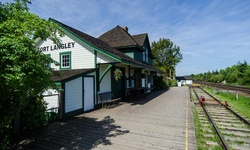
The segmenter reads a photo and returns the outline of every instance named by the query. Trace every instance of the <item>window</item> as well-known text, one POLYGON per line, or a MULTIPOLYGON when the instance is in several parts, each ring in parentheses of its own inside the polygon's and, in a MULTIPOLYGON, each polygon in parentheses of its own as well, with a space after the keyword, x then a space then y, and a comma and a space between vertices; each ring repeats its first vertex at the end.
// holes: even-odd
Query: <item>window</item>
POLYGON ((60 70, 64 70, 71 69, 71 52, 64 52, 60 53, 60 70))
POLYGON ((143 61, 145 61, 145 52, 143 52, 143 61))
POLYGON ((143 46, 144 51, 143 54, 143 60, 144 62, 148 62, 148 48, 145 46, 143 46))
POLYGON ((145 50, 145 46, 143 46, 144 51, 143 54, 143 60, 145 63, 145 59, 146 55, 145 57, 146 53, 145 50))

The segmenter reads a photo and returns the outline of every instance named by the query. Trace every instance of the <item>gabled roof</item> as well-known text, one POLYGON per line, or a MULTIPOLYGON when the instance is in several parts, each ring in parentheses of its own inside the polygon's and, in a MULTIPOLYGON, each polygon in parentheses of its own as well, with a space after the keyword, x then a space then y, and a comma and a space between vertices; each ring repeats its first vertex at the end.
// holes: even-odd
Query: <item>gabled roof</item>
POLYGON ((119 48, 136 47, 142 50, 140 46, 137 42, 137 41, 133 39, 131 35, 121 27, 118 24, 116 27, 106 32, 99 37, 102 41, 104 41, 110 45, 112 47, 119 49, 119 48))
POLYGON ((144 34, 133 35, 132 37, 140 46, 144 46, 143 45, 146 39, 147 35, 147 33, 142 33, 144 34))
POLYGON ((72 78, 85 74, 95 71, 96 69, 91 68, 89 69, 81 69, 65 70, 59 70, 53 71, 52 81, 57 82, 59 82, 72 78))
POLYGON ((176 76, 176 80, 193 80, 193 77, 191 76, 176 76))
POLYGON ((81 41, 93 48, 99 52, 118 61, 118 62, 122 62, 133 65, 143 68, 145 68, 161 72, 161 71, 152 66, 142 63, 130 57, 116 49, 110 46, 105 42, 97 38, 91 36, 87 34, 75 29, 60 22, 54 19, 50 18, 51 21, 57 24, 62 28, 67 31, 71 34, 77 38, 81 41))
POLYGON ((118 58, 122 57, 120 52, 115 49, 111 47, 106 43, 102 41, 87 34, 73 28, 58 21, 54 19, 50 18, 50 20, 57 24, 68 31, 69 31, 79 38, 83 40, 92 46, 93 46, 100 49, 104 50, 109 53, 113 55, 118 58))
POLYGON ((193 80, 193 77, 191 76, 185 76, 185 79, 188 80, 193 80))
MULTIPOLYGON (((148 37, 148 34, 147 33, 143 33, 143 34, 134 35, 132 36, 137 43, 142 47, 144 45, 145 41, 148 37)), ((152 53, 151 50, 151 49, 149 45, 150 51, 149 52, 149 56, 154 59, 155 59, 155 58, 152 53)), ((149 40, 148 43, 150 45, 149 40)))

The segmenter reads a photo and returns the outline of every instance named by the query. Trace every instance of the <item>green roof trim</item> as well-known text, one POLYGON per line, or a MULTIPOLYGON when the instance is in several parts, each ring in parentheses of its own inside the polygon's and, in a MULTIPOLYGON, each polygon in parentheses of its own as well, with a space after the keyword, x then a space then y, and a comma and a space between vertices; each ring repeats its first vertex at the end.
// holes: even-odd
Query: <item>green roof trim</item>
POLYGON ((115 63, 113 64, 109 64, 109 65, 104 71, 99 78, 99 85, 106 74, 111 68, 111 67, 115 65, 115 63))
POLYGON ((159 72, 159 70, 157 69, 151 68, 141 65, 137 64, 124 60, 123 61, 123 62, 131 65, 145 69, 147 69, 153 71, 159 72))
POLYGON ((61 82, 54 82, 57 86, 61 86, 61 82))
POLYGON ((103 54, 119 62, 121 62, 121 59, 109 53, 108 53, 105 51, 99 48, 92 45, 76 35, 76 34, 71 31, 70 31, 66 28, 64 27, 60 24, 56 22, 52 19, 48 19, 51 21, 54 23, 55 23, 60 26, 63 30, 63 31, 68 33, 72 35, 79 40, 84 44, 103 54))
MULTIPOLYGON (((98 52, 118 62, 114 62, 116 63, 120 63, 120 62, 131 65, 136 66, 140 68, 144 68, 149 70, 153 70, 158 72, 162 72, 156 68, 153 67, 146 64, 144 64, 138 60, 132 58, 123 53, 116 49, 109 46, 106 42, 101 40, 102 39, 97 39, 87 34, 73 28, 55 20, 51 18, 48 20, 51 21, 56 24, 62 29, 65 34, 80 44, 80 45, 89 47, 93 52, 95 56, 93 57, 97 57, 97 53, 95 52, 98 52)), ((138 45, 136 45, 140 47, 137 48, 140 48, 141 47, 138 45)))

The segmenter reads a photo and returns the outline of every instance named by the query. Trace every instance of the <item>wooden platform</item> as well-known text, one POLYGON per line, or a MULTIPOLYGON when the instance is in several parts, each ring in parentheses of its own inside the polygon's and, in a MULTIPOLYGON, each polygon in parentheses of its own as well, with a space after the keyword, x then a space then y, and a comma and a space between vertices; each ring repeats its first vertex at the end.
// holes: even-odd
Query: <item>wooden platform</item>
POLYGON ((154 93, 139 101, 122 102, 120 106, 110 109, 101 109, 83 114, 63 122, 56 122, 51 124, 42 130, 28 134, 22 138, 23 139, 16 148, 23 149, 80 149, 105 149, 110 150, 147 149, 160 149, 164 150, 173 149, 197 149, 195 139, 193 121, 192 117, 191 104, 188 100, 188 87, 175 87, 167 91, 159 91, 154 93))

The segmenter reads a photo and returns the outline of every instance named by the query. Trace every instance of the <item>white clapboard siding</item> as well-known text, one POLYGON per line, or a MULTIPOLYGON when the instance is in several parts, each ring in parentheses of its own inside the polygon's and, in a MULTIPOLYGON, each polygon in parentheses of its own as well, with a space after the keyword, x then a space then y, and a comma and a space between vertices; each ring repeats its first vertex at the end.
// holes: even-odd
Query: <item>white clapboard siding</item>
MULTIPOLYGON (((85 45, 81 45, 66 35, 65 36, 60 38, 61 42, 61 43, 65 43, 68 44, 69 42, 71 46, 70 48, 60 49, 56 50, 52 50, 51 47, 52 45, 52 49, 55 44, 50 40, 43 41, 37 45, 37 49, 40 49, 44 47, 49 47, 45 50, 47 51, 41 51, 45 54, 50 54, 51 58, 56 61, 60 63, 60 53, 63 52, 71 52, 71 69, 93 68, 95 67, 94 59, 95 60, 94 50, 91 49, 85 45), (75 43, 73 44, 70 43, 75 43)), ((54 64, 51 64, 51 68, 53 68, 57 70, 59 70, 59 66, 55 66, 54 64)))
MULTIPOLYGON (((106 92, 110 92, 111 90, 111 70, 109 70, 106 74, 102 80, 100 84, 100 90, 99 92, 101 93, 106 92)), ((106 68, 107 66, 108 65, 103 65, 101 66, 100 67, 100 74, 102 74, 106 68)))
POLYGON ((82 108, 83 99, 82 94, 82 77, 80 77, 78 78, 65 83, 65 113, 80 109, 82 108))
MULTIPOLYGON (((126 78, 129 77, 129 67, 128 66, 124 66, 125 70, 125 76, 126 78)), ((132 76, 132 75, 131 74, 131 76, 132 76)))
POLYGON ((48 96, 44 97, 45 102, 46 100, 47 105, 47 109, 56 108, 58 108, 59 107, 58 102, 58 95, 50 95, 52 96, 48 96))
POLYGON ((58 96, 59 94, 57 90, 53 89, 49 89, 47 90, 43 93, 44 99, 44 100, 47 104, 47 109, 54 108, 60 107, 59 106, 59 96, 58 96))
POLYGON ((97 53, 97 64, 102 63, 107 63, 116 62, 116 61, 107 56, 104 55, 100 53, 97 53))
POLYGON ((192 80, 186 80, 186 84, 189 85, 191 85, 193 83, 192 80))

